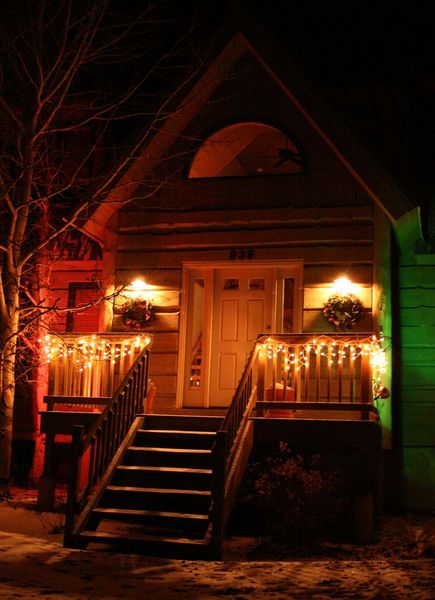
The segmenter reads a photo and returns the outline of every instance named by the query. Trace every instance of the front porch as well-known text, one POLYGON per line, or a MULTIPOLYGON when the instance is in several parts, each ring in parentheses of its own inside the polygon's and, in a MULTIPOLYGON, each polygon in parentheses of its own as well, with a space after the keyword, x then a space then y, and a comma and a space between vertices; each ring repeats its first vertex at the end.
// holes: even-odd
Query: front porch
MULTIPOLYGON (((54 459, 57 443, 72 443, 72 472, 69 482, 69 524, 66 535, 66 543, 98 539, 99 534, 89 531, 82 538, 74 514, 83 509, 88 517, 78 517, 78 522, 85 524, 90 517, 96 528, 103 515, 138 515, 140 506, 108 509, 87 506, 91 498, 105 498, 104 491, 120 468, 150 471, 151 466, 121 467, 126 456, 151 436, 157 440, 152 445, 161 447, 135 449, 143 457, 152 450, 152 469, 174 469, 166 466, 158 467, 160 458, 168 459, 170 449, 176 469, 191 474, 198 467, 184 464, 176 454, 189 452, 194 457, 197 450, 187 450, 199 435, 196 431, 200 417, 213 424, 213 429, 207 432, 209 458, 204 464, 210 479, 206 486, 214 498, 209 507, 210 521, 204 532, 203 547, 218 555, 224 529, 246 465, 252 450, 284 441, 297 450, 346 452, 350 449, 358 454, 357 462, 364 465, 366 486, 361 496, 369 496, 369 511, 372 519, 374 496, 378 496, 381 440, 376 395, 385 363, 380 341, 370 334, 337 334, 330 335, 293 334, 258 337, 229 407, 215 407, 208 409, 166 407, 165 414, 160 412, 158 390, 148 386, 148 371, 152 356, 152 336, 106 339, 71 336, 63 342, 66 352, 59 346, 52 354, 49 394, 46 398, 47 410, 41 413, 41 431, 46 434, 46 455, 39 500, 45 508, 53 501, 56 478, 54 459), (158 416, 160 426, 152 425, 151 414, 158 416)), ((166 488, 166 502, 169 507, 170 492, 166 488)), ((154 496, 151 505, 158 508, 154 496)), ((140 490, 147 487, 145 479, 140 490)), ((114 497, 110 502, 122 502, 114 497)))

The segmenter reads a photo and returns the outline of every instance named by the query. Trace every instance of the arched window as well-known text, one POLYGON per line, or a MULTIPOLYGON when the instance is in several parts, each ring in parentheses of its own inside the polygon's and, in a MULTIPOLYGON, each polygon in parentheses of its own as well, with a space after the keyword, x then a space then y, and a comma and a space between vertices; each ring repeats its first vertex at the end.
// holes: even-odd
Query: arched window
POLYGON ((292 139, 288 135, 272 126, 256 122, 244 122, 226 127, 214 133, 203 143, 194 156, 189 172, 189 178, 207 178, 293 174, 300 174, 305 172, 305 162, 300 150, 292 139))

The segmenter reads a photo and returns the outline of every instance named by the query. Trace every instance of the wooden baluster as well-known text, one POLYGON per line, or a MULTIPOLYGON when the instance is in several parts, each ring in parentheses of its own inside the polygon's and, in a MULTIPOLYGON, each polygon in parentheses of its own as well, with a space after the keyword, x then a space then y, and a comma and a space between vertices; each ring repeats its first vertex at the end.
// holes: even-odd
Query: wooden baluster
POLYGON ((101 477, 105 470, 107 457, 106 454, 107 436, 108 426, 107 419, 105 419, 102 424, 101 433, 101 456, 99 473, 99 477, 101 477))
POLYGON ((95 440, 93 439, 90 446, 90 457, 89 462, 88 479, 88 483, 90 490, 94 486, 97 481, 96 476, 95 462, 96 458, 95 453, 95 440))
POLYGON ((142 381, 143 365, 142 361, 137 365, 136 372, 136 389, 134 401, 134 413, 137 414, 140 412, 139 407, 142 397, 142 381))
POLYGON ((343 358, 341 354, 342 348, 342 346, 338 346, 337 354, 337 365, 338 387, 338 401, 342 403, 343 387, 343 358))
POLYGON ((96 432, 95 438, 96 450, 96 465, 95 470, 97 479, 97 481, 100 476, 101 468, 102 446, 102 427, 100 427, 96 432))
POLYGON ((331 350, 329 346, 328 345, 326 354, 327 366, 327 402, 331 402, 332 398, 331 388, 332 368, 332 361, 331 350))
POLYGON ((107 416, 107 438, 106 453, 107 451, 106 458, 106 467, 107 467, 116 451, 116 448, 113 447, 113 422, 114 418, 113 411, 109 409, 107 416))
POLYGON ((300 397, 299 373, 297 369, 296 362, 295 364, 297 348, 296 345, 289 349, 290 354, 293 354, 293 357, 290 359, 293 360, 293 364, 290 364, 291 374, 291 384, 294 390, 294 397, 295 401, 299 401, 300 397))
MULTIPOLYGON (((266 363, 266 357, 265 350, 260 347, 257 356, 257 366, 258 364, 257 373, 257 401, 262 402, 265 400, 265 385, 266 363)), ((263 410, 258 408, 258 416, 263 417, 263 410)))
POLYGON ((115 367, 114 360, 114 356, 112 352, 112 350, 114 347, 113 343, 110 343, 110 349, 106 346, 106 350, 110 350, 109 357, 110 356, 108 363, 108 384, 110 392, 109 395, 111 395, 114 393, 115 389, 114 371, 115 367))
POLYGON ((349 399, 350 402, 353 402, 354 398, 355 378, 355 362, 353 358, 352 359, 353 351, 354 351, 352 346, 350 344, 349 349, 349 378, 350 382, 349 399))
POLYGON ((288 379, 287 360, 287 349, 285 346, 281 354, 281 378, 283 385, 283 400, 285 400, 287 396, 288 379))
POLYGON ((118 365, 119 365, 117 386, 121 382, 123 378, 126 374, 125 365, 125 347, 123 341, 119 346, 120 353, 119 357, 119 361, 118 365))
POLYGON ((94 362, 93 373, 93 377, 92 396, 102 396, 102 378, 103 374, 101 366, 101 361, 99 356, 97 356, 97 360, 94 362))
MULTIPOLYGON (((361 354, 361 402, 363 403, 372 404, 372 387, 371 376, 370 357, 365 354, 361 354)), ((368 413, 365 412, 361 415, 363 419, 368 418, 368 413)))
POLYGON ((304 369, 304 393, 305 401, 308 402, 309 398, 309 394, 310 372, 310 352, 308 349, 305 354, 304 369))
POLYGON ((130 376, 126 392, 124 410, 125 408, 124 415, 124 436, 128 429, 128 422, 130 417, 131 409, 130 410, 131 405, 131 401, 133 389, 133 380, 130 376))
POLYGON ((49 389, 49 395, 57 395, 59 394, 58 387, 58 366, 50 361, 48 368, 49 374, 49 380, 50 384, 49 389))
POLYGON ((316 402, 320 401, 321 376, 321 348, 318 344, 315 348, 316 356, 316 392, 315 396, 316 398, 316 402))
POLYGON ((277 365, 277 351, 276 353, 274 349, 273 351, 272 360, 272 401, 276 402, 276 385, 277 365))
POLYGON ((70 395, 71 391, 68 386, 68 363, 64 361, 64 357, 58 358, 54 361, 56 366, 57 376, 57 381, 58 395, 70 395))
POLYGON ((119 431, 120 427, 119 424, 120 420, 119 409, 119 399, 115 400, 112 407, 113 409, 114 416, 113 420, 114 434, 114 445, 116 449, 120 444, 119 435, 119 431))

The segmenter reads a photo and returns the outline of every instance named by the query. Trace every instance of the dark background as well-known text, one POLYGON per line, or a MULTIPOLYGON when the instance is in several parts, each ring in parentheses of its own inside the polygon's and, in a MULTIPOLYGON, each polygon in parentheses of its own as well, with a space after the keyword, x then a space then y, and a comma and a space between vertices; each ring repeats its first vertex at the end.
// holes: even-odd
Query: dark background
POLYGON ((188 3, 196 18, 204 20, 202 30, 212 29, 236 12, 242 10, 257 19, 264 28, 276 36, 283 48, 295 62, 326 103, 403 189, 414 203, 422 206, 425 237, 435 238, 435 227, 432 223, 431 206, 434 198, 435 168, 435 27, 429 2, 406 3, 349 1, 345 2, 325 2, 282 0, 229 0, 221 2, 188 3))

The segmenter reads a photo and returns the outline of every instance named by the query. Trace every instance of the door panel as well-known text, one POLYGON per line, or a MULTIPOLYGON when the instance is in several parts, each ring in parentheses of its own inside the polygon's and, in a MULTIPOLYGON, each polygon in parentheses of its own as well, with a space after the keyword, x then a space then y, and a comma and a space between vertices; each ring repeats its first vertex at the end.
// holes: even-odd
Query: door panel
POLYGON ((233 390, 235 386, 236 380, 237 356, 238 355, 234 353, 230 354, 225 354, 221 353, 219 357, 219 380, 218 387, 219 391, 224 391, 233 390))
POLYGON ((247 341, 254 342, 257 337, 259 332, 264 332, 266 329, 265 316, 265 310, 266 308, 264 299, 260 299, 256 300, 247 300, 247 341))
POLYGON ((238 318, 239 300, 228 300, 222 299, 220 310, 221 318, 221 325, 220 340, 227 342, 236 342, 238 334, 238 318))

